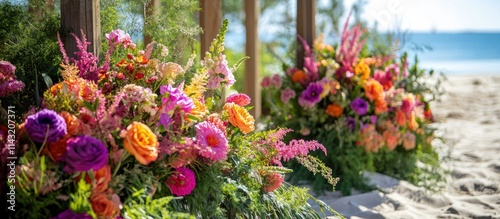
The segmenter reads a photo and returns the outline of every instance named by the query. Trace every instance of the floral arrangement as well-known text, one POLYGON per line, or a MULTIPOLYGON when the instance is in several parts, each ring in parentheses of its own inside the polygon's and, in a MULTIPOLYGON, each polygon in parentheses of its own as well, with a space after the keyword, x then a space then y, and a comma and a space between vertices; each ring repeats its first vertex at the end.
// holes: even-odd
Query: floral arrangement
POLYGON ((224 90, 235 82, 232 72, 237 66, 229 67, 224 54, 224 36, 227 30, 227 20, 199 66, 195 66, 194 55, 184 67, 176 63, 161 61, 168 55, 168 48, 154 42, 142 50, 138 50, 129 35, 118 29, 106 35, 110 48, 102 65, 98 65, 98 58, 88 51, 85 36, 75 37, 79 50, 74 58, 68 58, 60 42, 63 59, 61 66, 62 81, 54 85, 44 93, 43 109, 29 111, 18 128, 17 145, 19 149, 15 180, 8 185, 16 188, 17 203, 15 218, 245 218, 322 218, 307 201, 316 201, 323 210, 335 211, 309 194, 308 189, 289 185, 284 180, 284 174, 292 172, 281 163, 294 159, 312 171, 323 176, 334 186, 337 180, 331 174, 331 170, 308 153, 318 150, 326 154, 326 148, 316 141, 294 140, 288 143, 282 141, 290 129, 277 129, 269 131, 255 131, 255 121, 248 111, 249 97, 241 92, 223 98, 224 90))
POLYGON ((22 91, 25 85, 22 81, 17 80, 15 73, 16 68, 11 63, 7 61, 1 60, 0 63, 0 97, 6 97, 15 93, 22 91))
MULTIPOLYGON (((366 44, 365 30, 359 24, 347 30, 347 22, 340 43, 334 46, 325 44, 322 36, 315 40, 312 51, 303 38, 297 36, 303 43, 304 53, 303 67, 285 68, 285 74, 277 74, 263 78, 261 85, 265 91, 264 99, 269 110, 269 128, 285 126, 298 131, 294 138, 316 139, 327 148, 329 156, 318 155, 340 178, 337 188, 349 195, 351 188, 364 189, 369 188, 362 174, 365 170, 381 172, 416 183, 420 182, 423 171, 417 167, 417 160, 432 165, 433 171, 439 166, 438 162, 439 158, 432 145, 434 130, 430 125, 434 122, 430 105, 438 93, 431 85, 424 82, 428 72, 420 70, 416 64, 410 69, 406 54, 398 61, 394 56, 379 56, 369 53, 366 44)), ((325 189, 323 179, 315 178, 315 189, 320 190, 325 189)))

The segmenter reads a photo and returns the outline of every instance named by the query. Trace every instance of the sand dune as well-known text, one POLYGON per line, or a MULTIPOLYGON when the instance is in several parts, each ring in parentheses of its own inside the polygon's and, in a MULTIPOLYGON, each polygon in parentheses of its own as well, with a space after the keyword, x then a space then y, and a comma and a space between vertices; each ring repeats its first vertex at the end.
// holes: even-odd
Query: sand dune
POLYGON ((446 91, 440 102, 433 105, 435 117, 439 122, 437 126, 442 135, 445 136, 446 143, 438 146, 443 155, 449 154, 449 159, 442 165, 451 172, 447 177, 447 183, 442 191, 434 194, 421 188, 404 181, 397 180, 390 177, 375 173, 366 173, 369 178, 380 190, 371 192, 341 197, 337 191, 318 197, 348 218, 500 218, 500 75, 470 75, 468 76, 450 76, 443 84, 446 91))

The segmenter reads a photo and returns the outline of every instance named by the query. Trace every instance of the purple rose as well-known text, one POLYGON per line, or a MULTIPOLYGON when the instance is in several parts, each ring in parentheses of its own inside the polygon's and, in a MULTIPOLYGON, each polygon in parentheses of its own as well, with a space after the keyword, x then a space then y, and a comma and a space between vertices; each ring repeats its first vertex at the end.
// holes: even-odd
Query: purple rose
POLYGON ((354 111, 356 114, 362 116, 366 114, 368 109, 368 103, 364 100, 361 98, 356 98, 351 102, 350 106, 354 111))
POLYGON ((81 135, 67 140, 66 153, 63 158, 63 160, 66 164, 63 170, 68 173, 71 174, 77 171, 87 171, 91 169, 95 171, 99 170, 101 168, 108 163, 109 154, 107 149, 105 145, 99 140, 91 136, 85 135, 81 135))
POLYGON ((311 108, 317 103, 321 100, 321 96, 320 96, 323 91, 323 86, 319 83, 311 83, 301 94, 298 101, 299 101, 299 105, 306 108, 311 108))
POLYGON ((76 213, 69 209, 66 210, 60 213, 55 217, 51 217, 50 219, 91 219, 93 218, 89 215, 85 213, 76 213))
POLYGON ((67 134, 67 126, 65 122, 64 118, 59 115, 54 111, 46 109, 40 111, 33 115, 28 116, 25 122, 25 129, 29 136, 34 142, 43 143, 46 137, 46 143, 55 142, 59 140, 62 137, 67 134))

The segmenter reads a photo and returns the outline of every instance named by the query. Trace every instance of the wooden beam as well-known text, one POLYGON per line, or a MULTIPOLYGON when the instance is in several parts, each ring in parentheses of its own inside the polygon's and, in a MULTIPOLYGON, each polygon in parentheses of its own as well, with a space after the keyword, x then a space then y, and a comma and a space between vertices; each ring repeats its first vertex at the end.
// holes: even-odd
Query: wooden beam
MULTIPOLYGON (((146 2, 144 14, 145 26, 146 24, 146 20, 147 20, 152 17, 158 16, 160 13, 161 1, 159 0, 149 0, 146 2)), ((152 37, 144 33, 143 35, 143 39, 144 47, 153 41, 152 37)))
MULTIPOLYGON (((316 13, 316 0, 297 0, 297 11, 296 28, 297 34, 301 36, 305 39, 309 46, 312 46, 315 37, 316 31, 315 17, 316 13)), ((297 38, 296 62, 298 68, 302 68, 303 66, 304 51, 301 43, 297 38)))
POLYGON ((245 62, 244 89, 244 93, 248 95, 252 100, 251 104, 254 108, 251 109, 250 112, 256 120, 260 117, 261 111, 261 92, 259 82, 259 48, 258 23, 260 11, 259 0, 245 0, 244 6, 245 8, 245 16, 246 38, 246 43, 245 47, 246 55, 251 58, 245 62))
POLYGON ((218 32, 221 27, 222 23, 222 0, 200 0, 200 5, 201 9, 199 19, 200 26, 203 32, 200 37, 201 49, 201 58, 203 58, 206 51, 208 51, 210 45, 213 39, 217 36, 218 32))
POLYGON ((81 38, 81 30, 86 36, 87 40, 91 43, 88 47, 87 51, 93 53, 97 56, 99 55, 100 41, 100 0, 61 0, 61 37, 67 53, 69 57, 75 57, 74 53, 78 50, 74 39, 70 33, 74 33, 81 38))

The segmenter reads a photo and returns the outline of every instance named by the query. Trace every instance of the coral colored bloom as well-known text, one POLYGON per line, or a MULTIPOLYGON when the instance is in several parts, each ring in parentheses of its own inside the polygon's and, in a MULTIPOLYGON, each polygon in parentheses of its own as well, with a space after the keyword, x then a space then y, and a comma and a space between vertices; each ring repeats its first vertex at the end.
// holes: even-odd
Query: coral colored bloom
POLYGON ((72 136, 88 134, 90 133, 90 131, 86 125, 77 117, 65 111, 59 113, 64 119, 67 126, 67 134, 72 136))
POLYGON ((416 137, 413 133, 409 132, 406 132, 403 136, 403 146, 406 150, 410 150, 414 148, 415 148, 416 141, 416 137))
POLYGON ((190 169, 185 167, 181 167, 177 169, 166 179, 166 183, 169 187, 173 195, 182 196, 189 195, 194 189, 196 185, 196 180, 194 172, 190 169))
POLYGON ((47 143, 54 142, 58 140, 67 134, 67 127, 63 117, 62 117, 52 110, 47 109, 43 109, 35 114, 28 116, 25 122, 25 128, 27 133, 31 139, 35 142, 42 143, 46 140, 47 143))
POLYGON ((384 113, 388 111, 387 103, 386 103, 385 99, 377 99, 375 102, 375 114, 378 115, 382 113, 384 113))
POLYGON ((333 103, 328 105, 325 111, 325 113, 333 117, 337 118, 341 116, 343 112, 343 108, 339 105, 335 103, 333 103))
POLYGON ((356 98, 351 102, 350 106, 354 112, 358 115, 362 116, 366 114, 368 109, 368 103, 364 100, 361 98, 356 98))
POLYGON ((288 87, 286 88, 285 89, 281 91, 281 95, 280 97, 282 102, 284 103, 288 103, 289 100, 296 97, 296 94, 294 90, 288 87))
POLYGON ((304 71, 299 69, 300 70, 296 70, 293 74, 292 77, 292 81, 296 83, 304 83, 306 81, 307 77, 304 71))
POLYGON ((239 128, 242 132, 242 133, 246 134, 253 131, 255 129, 254 122, 255 122, 254 118, 250 115, 246 109, 240 106, 233 103, 227 103, 224 105, 224 109, 228 114, 228 118, 230 123, 234 126, 239 128))
POLYGON ((374 79, 368 79, 364 85, 365 95, 370 101, 372 101, 385 98, 384 97, 384 91, 382 86, 379 82, 374 79))
POLYGON ((225 133, 226 132, 226 128, 228 123, 227 121, 223 121, 220 119, 218 114, 212 114, 208 116, 207 115, 206 121, 207 121, 213 124, 218 128, 225 133))
POLYGON ((223 132, 213 124, 209 122, 205 121, 196 125, 196 139, 200 147, 199 151, 198 153, 202 156, 210 159, 214 161, 218 161, 226 159, 228 150, 228 142, 225 136, 224 132, 223 132))
POLYGON ((48 143, 46 147, 50 158, 54 161, 60 161, 66 152, 67 141, 70 137, 71 136, 67 135, 55 142, 48 143))
POLYGON ((188 165, 192 162, 196 160, 197 156, 197 152, 196 154, 197 149, 191 144, 187 144, 184 148, 180 149, 178 149, 177 154, 170 163, 174 168, 179 168, 188 165))
POLYGON ((103 192, 96 192, 98 193, 94 193, 90 196, 89 201, 91 205, 93 210, 98 217, 99 218, 114 218, 119 215, 120 211, 119 201, 119 197, 115 194, 110 194, 103 192))
POLYGON ((311 83, 301 94, 298 101, 299 105, 300 105, 305 108, 311 108, 321 100, 321 95, 324 89, 321 83, 311 83))
POLYGON ((406 115, 402 110, 398 109, 397 111, 396 109, 396 121, 398 125, 403 127, 404 126, 406 125, 406 115))
POLYGON ((263 188, 262 186, 263 191, 267 192, 271 192, 275 190, 280 187, 284 179, 282 175, 278 173, 267 173, 263 178, 263 188))
POLYGON ((92 185, 93 191, 94 192, 104 192, 108 187, 108 185, 111 180, 112 175, 110 166, 106 165, 101 168, 93 173, 94 174, 94 178, 92 179, 89 174, 85 174, 85 180, 88 184, 92 185))
POLYGON ((109 155, 108 151, 105 145, 99 140, 91 136, 85 135, 81 136, 78 136, 68 139, 66 143, 67 144, 65 156, 61 159, 64 161, 65 165, 63 169, 65 172, 71 174, 78 171, 87 171, 92 170, 96 171, 98 170, 108 163, 109 155))
POLYGON ((136 158, 138 162, 144 165, 147 165, 156 160, 158 156, 158 148, 159 144, 156 135, 151 131, 149 127, 142 123, 138 122, 134 122, 127 127, 126 134, 124 138, 124 146, 126 150, 136 158))
POLYGON ((240 106, 245 106, 251 103, 251 99, 248 95, 241 93, 235 93, 237 94, 233 94, 229 95, 226 99, 226 102, 230 103, 234 103, 240 106))

